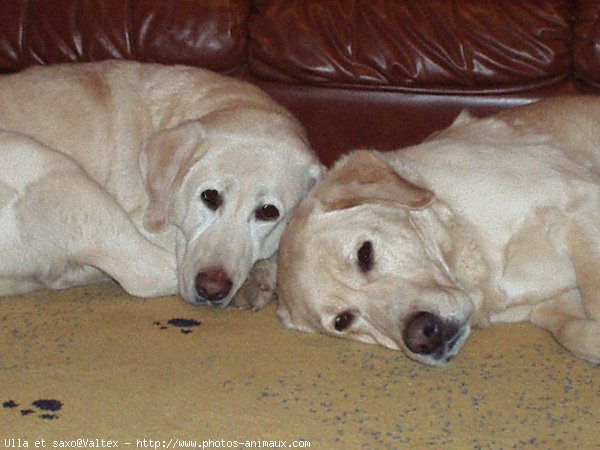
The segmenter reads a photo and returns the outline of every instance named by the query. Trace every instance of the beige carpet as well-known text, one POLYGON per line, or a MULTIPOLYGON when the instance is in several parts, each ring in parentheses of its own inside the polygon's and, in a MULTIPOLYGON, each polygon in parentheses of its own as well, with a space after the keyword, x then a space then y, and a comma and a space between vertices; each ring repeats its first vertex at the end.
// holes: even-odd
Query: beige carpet
POLYGON ((328 337, 283 330, 276 318, 273 305, 260 312, 195 308, 174 297, 144 301, 128 297, 114 284, 105 284, 61 292, 41 292, 18 298, 0 299, 0 447, 28 443, 31 449, 43 439, 44 446, 75 444, 75 439, 94 439, 87 445, 118 441, 118 448, 139 448, 143 445, 180 448, 196 439, 198 448, 212 440, 213 448, 242 448, 245 441, 261 440, 262 449, 276 441, 285 441, 286 448, 302 445, 315 449, 423 449, 585 449, 600 448, 600 369, 570 356, 544 332, 526 324, 500 326, 484 331, 475 331, 461 354, 445 369, 433 369, 416 364, 397 352, 328 337))

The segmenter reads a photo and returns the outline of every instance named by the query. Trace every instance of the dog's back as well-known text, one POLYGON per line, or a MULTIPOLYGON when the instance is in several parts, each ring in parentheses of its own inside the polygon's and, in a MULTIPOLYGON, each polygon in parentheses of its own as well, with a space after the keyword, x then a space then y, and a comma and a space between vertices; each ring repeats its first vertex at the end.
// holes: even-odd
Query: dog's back
POLYGON ((549 135, 556 144, 573 159, 600 174, 600 102, 597 96, 562 96, 548 99, 515 109, 507 110, 497 115, 497 118, 502 120, 519 130, 536 132, 549 135))

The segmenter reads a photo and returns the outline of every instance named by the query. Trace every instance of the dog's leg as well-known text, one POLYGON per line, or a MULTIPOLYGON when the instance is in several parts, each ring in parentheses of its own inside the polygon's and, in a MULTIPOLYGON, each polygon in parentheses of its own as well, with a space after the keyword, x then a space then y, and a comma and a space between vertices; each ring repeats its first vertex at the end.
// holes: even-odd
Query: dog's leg
POLYGON ((530 313, 530 321, 534 324, 549 331, 557 341, 574 354, 579 357, 594 363, 600 363, 600 322, 587 318, 582 303, 579 293, 575 290, 564 294, 540 304, 530 313))
POLYGON ((0 278, 0 296, 10 296, 17 295, 33 291, 40 289, 44 287, 44 285, 34 280, 8 279, 10 278, 0 278))
POLYGON ((176 273, 176 264, 174 255, 153 244, 140 234, 131 223, 127 220, 119 232, 118 236, 112 235, 97 248, 91 250, 86 256, 90 265, 97 267, 117 281, 129 294, 139 297, 152 297, 178 294, 178 285, 176 273))
POLYGON ((576 319, 566 322, 559 332, 555 334, 556 339, 576 355, 593 363, 600 364, 600 323, 594 320, 584 319, 576 319))
POLYGON ((590 230, 589 221, 581 223, 576 223, 570 233, 570 254, 573 265, 578 291, 565 294, 555 300, 546 302, 535 309, 531 317, 532 322, 550 331, 559 342, 576 355, 591 362, 600 363, 600 252, 597 248, 598 244, 591 236, 598 236, 600 231, 590 230))
POLYGON ((243 309, 251 309, 255 311, 264 307, 276 297, 277 254, 268 259, 257 261, 251 271, 247 279, 235 296, 233 300, 233 305, 243 309))
POLYGON ((50 176, 30 187, 27 194, 17 204, 17 214, 20 219, 22 240, 35 248, 40 260, 44 261, 37 270, 39 280, 51 288, 66 281, 69 285, 86 284, 96 268, 112 277, 131 295, 145 297, 175 294, 177 290, 176 267, 174 255, 153 244, 139 233, 123 209, 98 185, 81 172, 67 173, 50 176), (88 268, 81 271, 81 265, 88 268))
POLYGON ((50 277, 44 280, 45 282, 45 287, 53 289, 67 289, 71 287, 94 283, 106 280, 110 278, 104 273, 95 267, 84 265, 69 266, 65 271, 61 273, 54 278, 50 277))

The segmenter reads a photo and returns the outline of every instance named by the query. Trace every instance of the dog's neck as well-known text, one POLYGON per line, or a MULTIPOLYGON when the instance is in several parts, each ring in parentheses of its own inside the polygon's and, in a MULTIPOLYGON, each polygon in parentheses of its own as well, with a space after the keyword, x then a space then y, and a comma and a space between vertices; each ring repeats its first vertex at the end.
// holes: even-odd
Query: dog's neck
POLYGON ((437 261, 455 285, 469 295, 473 303, 474 309, 471 319, 471 323, 476 326, 486 326, 489 322, 489 309, 488 304, 497 296, 490 278, 489 264, 478 243, 478 237, 471 226, 459 217, 446 205, 437 199, 431 206, 423 210, 410 211, 410 220, 420 236, 431 258, 437 261))

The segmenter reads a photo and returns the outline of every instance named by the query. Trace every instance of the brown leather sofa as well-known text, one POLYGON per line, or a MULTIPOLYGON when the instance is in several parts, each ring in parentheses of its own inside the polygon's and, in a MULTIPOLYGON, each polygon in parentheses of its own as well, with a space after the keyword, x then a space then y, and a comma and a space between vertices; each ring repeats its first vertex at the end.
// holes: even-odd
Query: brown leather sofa
POLYGON ((13 0, 0 3, 0 72, 13 72, 30 65, 118 58, 152 62, 197 65, 254 81, 295 113, 307 127, 312 143, 325 163, 329 164, 342 152, 355 147, 389 149, 415 143, 434 130, 446 126, 461 109, 467 108, 480 115, 549 95, 600 92, 600 2, 593 0, 126 0, 13 0))

